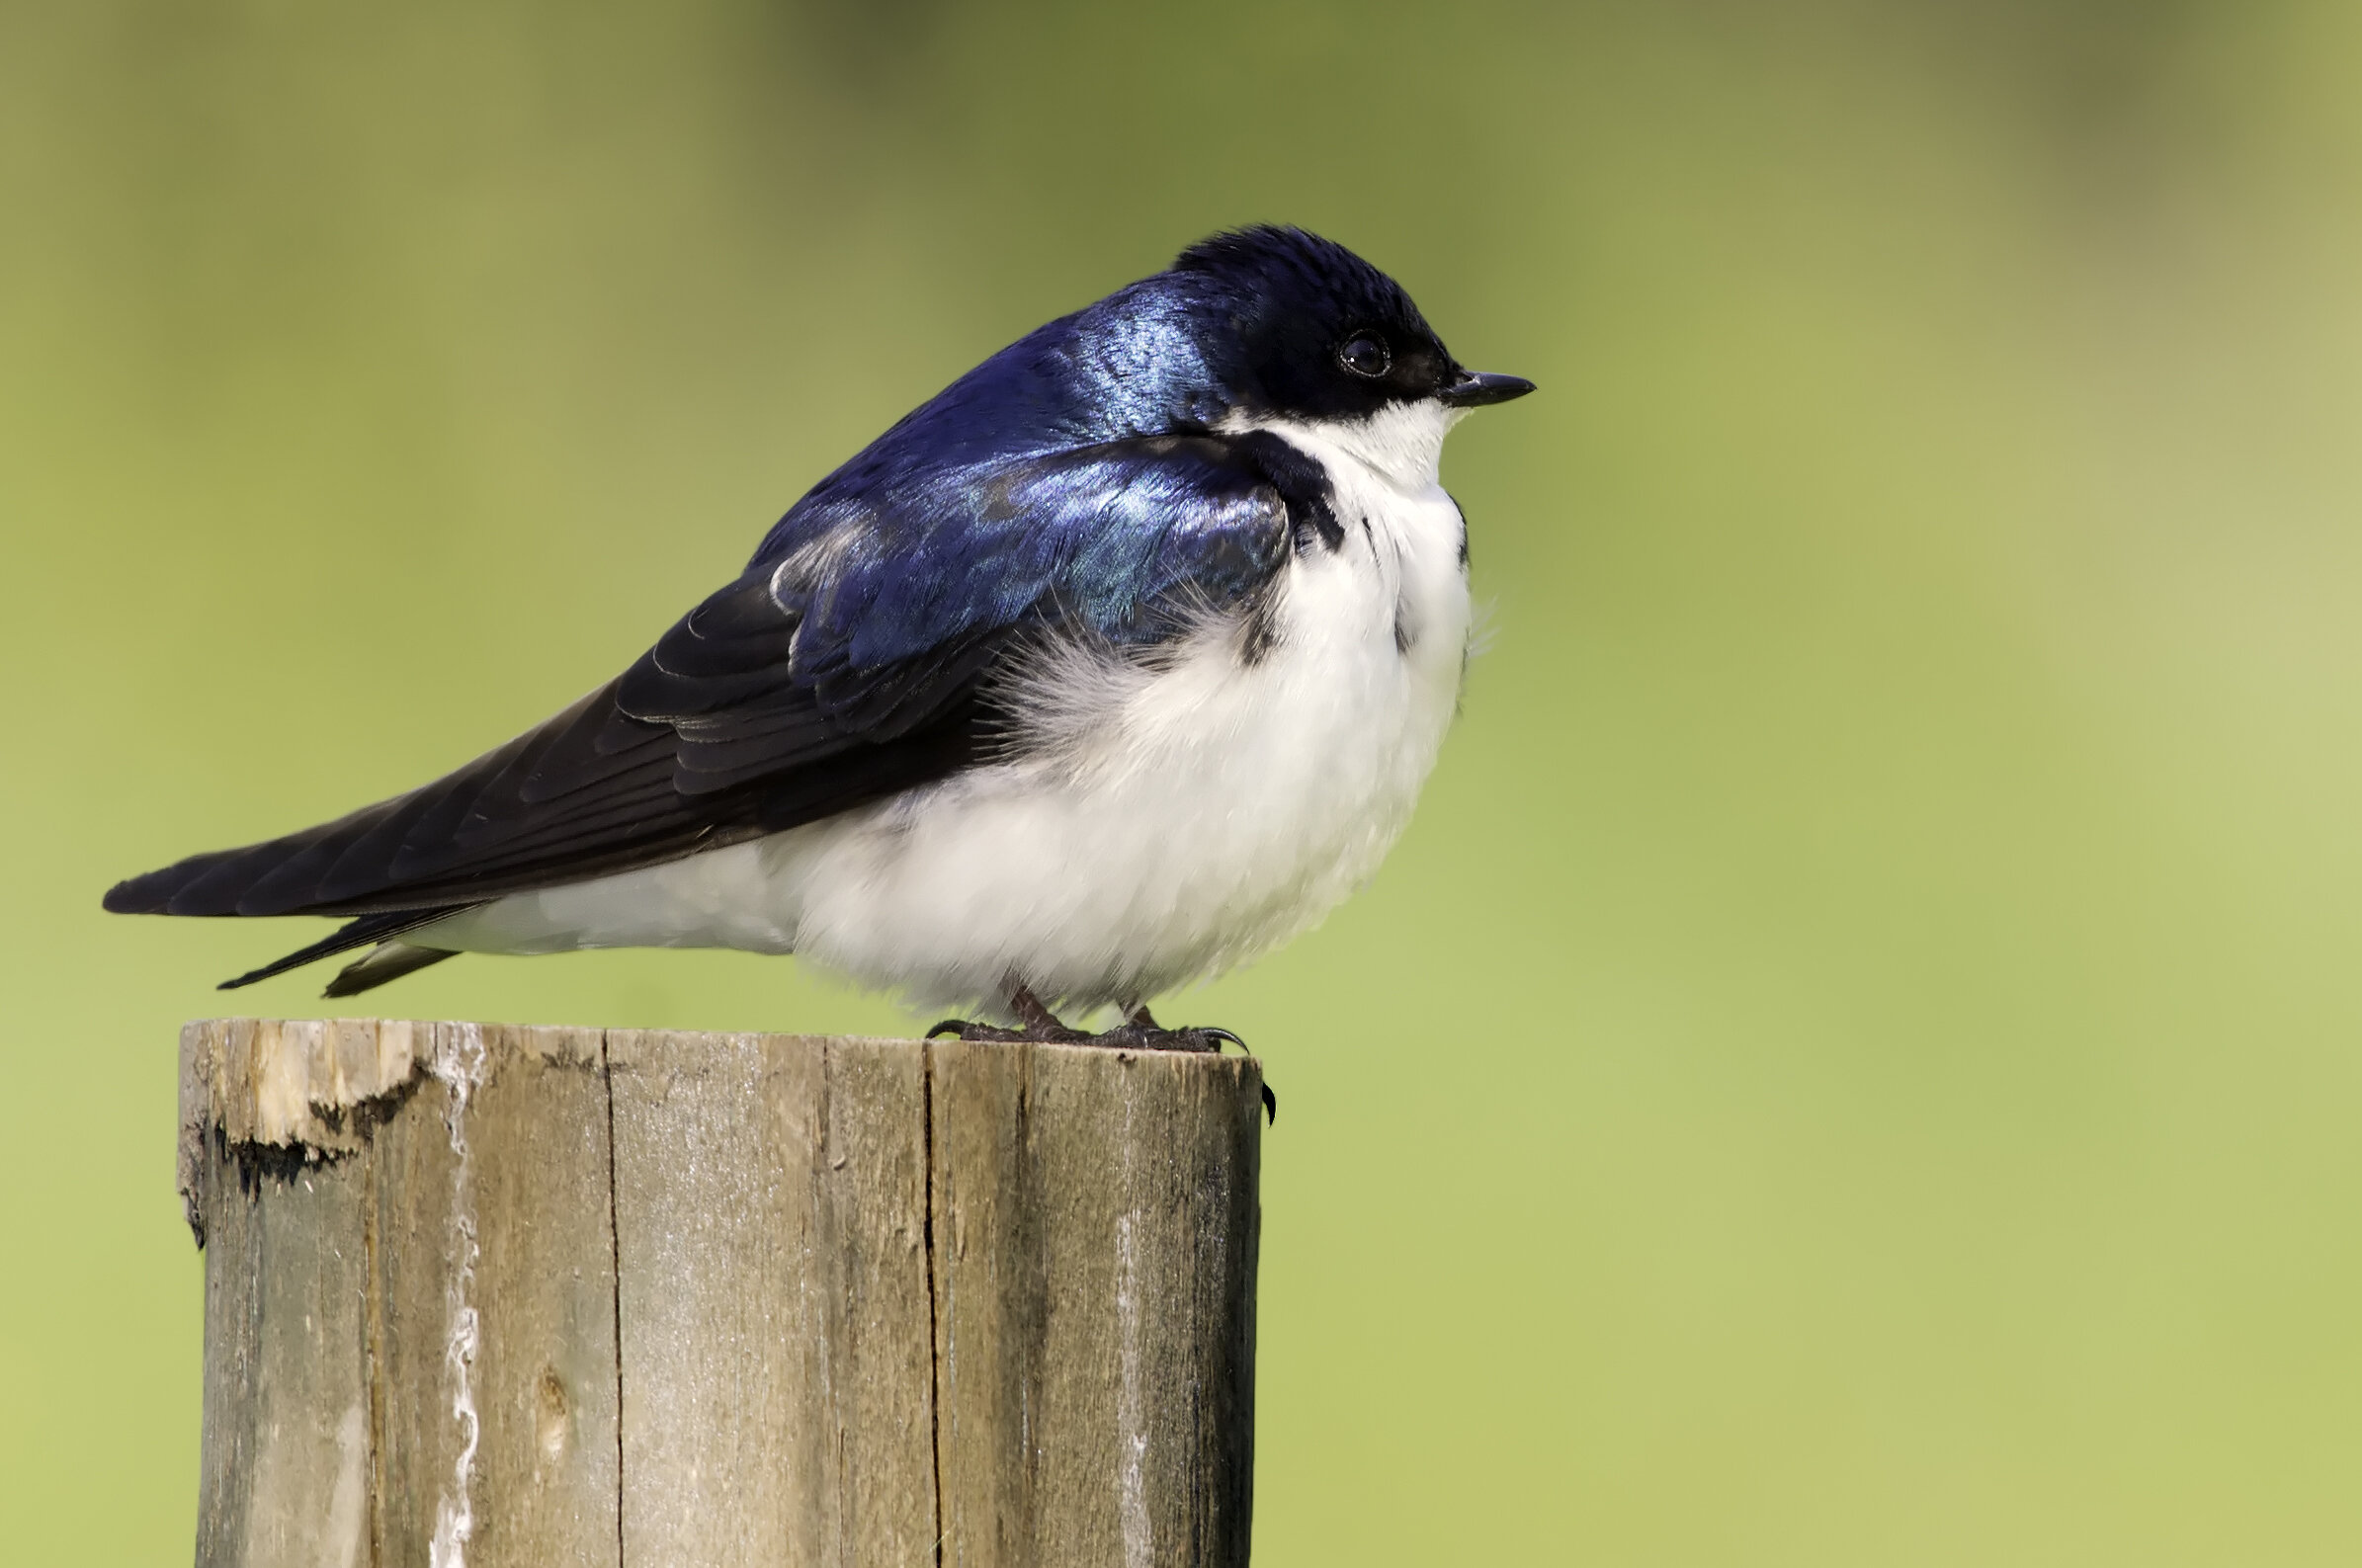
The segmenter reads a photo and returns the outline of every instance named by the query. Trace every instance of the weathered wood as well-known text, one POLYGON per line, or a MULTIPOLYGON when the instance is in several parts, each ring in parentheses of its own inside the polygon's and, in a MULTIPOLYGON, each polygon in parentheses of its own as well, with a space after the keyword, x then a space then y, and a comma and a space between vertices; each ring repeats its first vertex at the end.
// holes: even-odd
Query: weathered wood
POLYGON ((433 1025, 432 1076, 409 1114, 391 1116, 371 1139, 374 1266, 370 1279, 379 1409, 377 1483, 381 1563, 466 1562, 479 1565, 617 1564, 619 1438, 612 1185, 604 1058, 597 1031, 433 1025))
MULTIPOLYGON (((369 1522, 370 1390, 363 1303, 366 1285, 364 1178, 354 1166, 316 1159, 298 1146, 258 1152, 213 1139, 183 1167, 197 1178, 196 1204, 205 1215, 208 1244, 205 1386, 198 1561, 260 1568, 361 1564, 369 1522)), ((199 1051, 217 1061, 251 1060, 260 1031, 248 1021, 192 1028, 199 1051)))
POLYGON ((617 1145, 616 1186, 625 1374, 624 1535, 628 1560, 712 1564, 930 1562, 938 1531, 934 1505, 924 1184, 923 1048, 911 1042, 617 1033, 609 1038, 617 1145))
POLYGON ((1244 1060, 1048 1046, 947 1043, 934 1048, 935 1205, 944 1513, 962 1564, 1246 1564, 1251 1504, 1254 1293, 1258 1222, 1259 1074, 1244 1060))
POLYGON ((1056 1047, 398 1024, 221 1022, 184 1033, 182 1186, 209 1262, 201 1564, 1243 1564, 1250 1498, 1259 1072, 1252 1060, 1056 1047))

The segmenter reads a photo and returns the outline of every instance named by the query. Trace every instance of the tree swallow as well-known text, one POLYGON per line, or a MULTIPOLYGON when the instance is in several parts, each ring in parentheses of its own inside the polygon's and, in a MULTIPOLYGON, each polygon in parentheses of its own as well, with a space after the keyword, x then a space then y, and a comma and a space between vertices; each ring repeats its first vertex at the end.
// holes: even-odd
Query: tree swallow
POLYGON ((1343 247, 1294 227, 1256 226, 1204 240, 1163 271, 1036 330, 961 377, 816 485, 768 534, 743 572, 681 619, 626 672, 530 732, 423 787, 282 839, 195 857, 113 887, 108 910, 192 916, 346 916, 335 934, 224 985, 241 986, 331 954, 368 947, 325 991, 348 997, 461 952, 537 953, 622 946, 719 947, 801 955, 869 987, 1017 1025, 952 1024, 971 1037, 1079 1038, 1201 1050, 1229 1035, 1156 1027, 1147 1000, 1254 957, 1311 926, 1372 873, 1404 825, 1457 705, 1471 628, 1466 523, 1437 477, 1445 433, 1470 409, 1525 395, 1529 380, 1463 369, 1394 281, 1343 247), (1122 1025, 1084 1037, 1056 1019, 1111 1007, 1122 1025))

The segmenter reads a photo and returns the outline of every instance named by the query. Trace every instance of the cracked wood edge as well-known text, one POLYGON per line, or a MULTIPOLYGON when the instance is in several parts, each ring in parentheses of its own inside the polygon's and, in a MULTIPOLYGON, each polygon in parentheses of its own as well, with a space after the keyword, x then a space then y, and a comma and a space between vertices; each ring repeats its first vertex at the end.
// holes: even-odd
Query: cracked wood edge
POLYGON ((287 1021, 242 1018, 193 1021, 184 1027, 180 1049, 178 1182, 186 1216, 201 1248, 207 1240, 197 1201, 207 1140, 299 1151, 313 1161, 358 1153, 364 1145, 368 1114, 408 1091, 433 1064, 417 1050, 421 1031, 435 1028, 406 1021, 347 1020, 287 1021))

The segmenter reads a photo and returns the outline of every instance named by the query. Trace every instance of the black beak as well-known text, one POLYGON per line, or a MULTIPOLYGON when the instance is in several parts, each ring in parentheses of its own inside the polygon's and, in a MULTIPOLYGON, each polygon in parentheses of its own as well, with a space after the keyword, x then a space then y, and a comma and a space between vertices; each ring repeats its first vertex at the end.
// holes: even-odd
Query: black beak
POLYGON ((1508 401, 1535 391, 1535 382, 1513 375, 1461 370, 1439 394, 1440 400, 1451 407, 1472 408, 1508 401))

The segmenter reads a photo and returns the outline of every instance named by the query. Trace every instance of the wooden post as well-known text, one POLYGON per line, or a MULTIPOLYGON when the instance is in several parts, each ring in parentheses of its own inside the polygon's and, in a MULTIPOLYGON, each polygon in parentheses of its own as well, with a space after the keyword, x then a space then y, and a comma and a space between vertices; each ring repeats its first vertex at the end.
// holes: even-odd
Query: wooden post
POLYGON ((182 1194, 208 1262, 199 1568, 817 1564, 1039 1568, 1246 1564, 1250 1517, 1260 1073, 1252 1058, 1073 1047, 396 1023, 227 1021, 191 1024, 182 1039, 182 1194))

